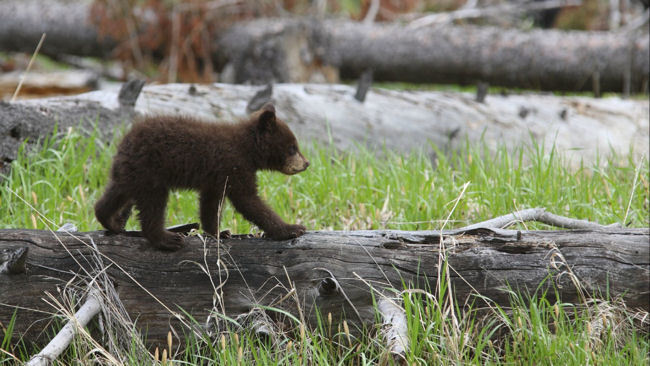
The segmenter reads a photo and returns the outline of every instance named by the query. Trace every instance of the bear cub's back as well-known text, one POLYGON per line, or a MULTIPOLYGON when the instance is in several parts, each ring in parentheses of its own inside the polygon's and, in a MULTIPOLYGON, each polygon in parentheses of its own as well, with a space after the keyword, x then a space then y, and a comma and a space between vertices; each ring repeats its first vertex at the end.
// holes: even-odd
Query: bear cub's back
POLYGON ((112 177, 118 181, 129 181, 135 179, 145 184, 163 185, 168 187, 195 188, 217 178, 216 173, 229 174, 234 165, 240 165, 245 161, 239 148, 242 136, 241 130, 245 128, 244 124, 214 123, 201 121, 190 117, 160 116, 149 116, 135 123, 120 144, 113 164, 112 177))

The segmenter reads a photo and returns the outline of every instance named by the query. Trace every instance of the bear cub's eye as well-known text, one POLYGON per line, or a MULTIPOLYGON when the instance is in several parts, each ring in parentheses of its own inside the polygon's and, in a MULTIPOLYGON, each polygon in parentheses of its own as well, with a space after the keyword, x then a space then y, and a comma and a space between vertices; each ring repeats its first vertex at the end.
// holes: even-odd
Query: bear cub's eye
POLYGON ((288 153, 289 155, 293 155, 297 153, 298 150, 296 146, 294 145, 292 145, 289 149, 288 153))

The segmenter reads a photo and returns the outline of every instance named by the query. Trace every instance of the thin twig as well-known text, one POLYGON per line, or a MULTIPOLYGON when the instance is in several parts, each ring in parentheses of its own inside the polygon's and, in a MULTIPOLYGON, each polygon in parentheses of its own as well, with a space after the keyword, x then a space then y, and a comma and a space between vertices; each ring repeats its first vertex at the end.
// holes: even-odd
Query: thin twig
MULTIPOLYGON (((463 185, 462 190, 455 200, 454 204, 440 230, 439 249, 437 273, 437 286, 438 296, 440 297, 442 289, 440 282, 442 275, 441 270, 442 272, 443 265, 447 264, 446 258, 446 254, 443 235, 443 230, 451 216, 455 211, 458 204, 463 197, 470 183, 469 181, 463 185)), ((446 278, 447 282, 447 290, 449 309, 451 309, 452 315, 452 321, 455 326, 458 326, 458 321, 454 312, 454 300, 453 296, 450 276, 447 274, 446 278)))
POLYGON ((178 10, 178 5, 174 5, 171 16, 172 20, 172 38, 170 48, 169 62, 168 71, 167 82, 172 83, 176 82, 178 66, 178 42, 180 35, 180 13, 178 10))
POLYGON ((643 156, 642 158, 635 170, 635 176, 632 187, 632 191, 630 195, 630 199, 629 199, 622 225, 626 225, 627 219, 629 213, 636 188, 641 166, 643 165, 644 160, 643 156))
POLYGON ((38 54, 46 36, 46 33, 43 33, 37 46, 34 52, 31 57, 26 69, 23 74, 22 74, 18 85, 10 101, 14 102, 16 98, 19 93, 22 86, 26 77, 26 76, 30 70, 35 58, 38 54))

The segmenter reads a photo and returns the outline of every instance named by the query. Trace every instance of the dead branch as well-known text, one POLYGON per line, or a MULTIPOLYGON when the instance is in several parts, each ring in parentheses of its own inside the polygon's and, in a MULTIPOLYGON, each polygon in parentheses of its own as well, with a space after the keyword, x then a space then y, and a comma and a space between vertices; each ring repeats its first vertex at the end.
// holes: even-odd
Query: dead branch
POLYGON ((578 6, 582 4, 582 0, 546 0, 542 1, 535 1, 522 4, 520 3, 502 3, 497 5, 478 8, 479 7, 463 7, 454 11, 436 13, 425 15, 410 22, 407 27, 414 29, 435 25, 447 24, 462 19, 471 19, 500 16, 511 14, 521 14, 530 11, 552 9, 573 6, 578 6))
POLYGON ((407 322, 405 313, 403 309, 395 303, 395 299, 382 298, 378 302, 377 306, 383 320, 383 325, 382 332, 388 349, 392 355, 395 362, 399 364, 403 363, 406 359, 406 353, 409 347, 407 322))
POLYGON ((620 224, 616 224, 605 226, 585 220, 574 219, 553 214, 547 211, 543 208, 532 208, 519 211, 481 222, 464 227, 456 230, 474 230, 480 228, 497 228, 504 229, 518 223, 522 223, 532 221, 539 222, 561 228, 579 230, 579 229, 598 230, 602 230, 613 227, 620 227, 620 224))
POLYGON ((49 365, 66 349, 80 329, 85 327, 93 317, 94 317, 101 311, 101 306, 97 296, 89 293, 85 302, 75 314, 70 318, 66 324, 50 342, 36 355, 31 358, 26 364, 28 366, 45 366, 49 365))

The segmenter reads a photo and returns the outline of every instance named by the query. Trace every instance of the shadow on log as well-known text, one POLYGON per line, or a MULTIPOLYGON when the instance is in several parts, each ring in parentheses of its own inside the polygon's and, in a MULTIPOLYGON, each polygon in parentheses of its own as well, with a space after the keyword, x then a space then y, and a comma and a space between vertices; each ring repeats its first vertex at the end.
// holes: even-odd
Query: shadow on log
POLYGON ((203 323, 212 309, 215 294, 218 311, 232 317, 246 313, 260 305, 283 309, 315 326, 317 310, 323 314, 332 313, 335 321, 344 319, 356 323, 374 323, 376 311, 371 293, 380 301, 384 295, 395 296, 394 289, 402 290, 404 282, 408 287, 434 291, 438 277, 439 249, 443 247, 450 267, 451 282, 457 302, 483 302, 471 295, 477 292, 502 306, 509 303, 507 287, 534 292, 542 282, 545 289, 557 283, 557 290, 564 302, 580 302, 575 285, 567 271, 575 275, 586 295, 621 297, 629 307, 650 310, 648 299, 650 259, 649 230, 612 228, 559 231, 523 231, 479 228, 465 231, 444 231, 442 245, 439 231, 394 231, 310 232, 297 239, 279 242, 243 236, 222 240, 219 246, 214 238, 203 240, 198 236, 187 237, 187 247, 177 252, 171 253, 154 250, 136 233, 108 236, 102 232, 70 233, 15 229, 0 230, 0 258, 8 264, 0 274, 0 323, 6 327, 15 311, 17 315, 14 341, 21 336, 28 341, 37 340, 54 309, 43 300, 45 291, 54 294, 73 278, 84 277, 88 280, 103 270, 107 273, 124 307, 152 344, 164 343, 170 326, 180 335, 187 331, 179 323, 189 323, 184 311, 203 323), (103 269, 96 266, 97 250, 102 258, 103 269), (22 257, 24 266, 14 265, 22 257))

